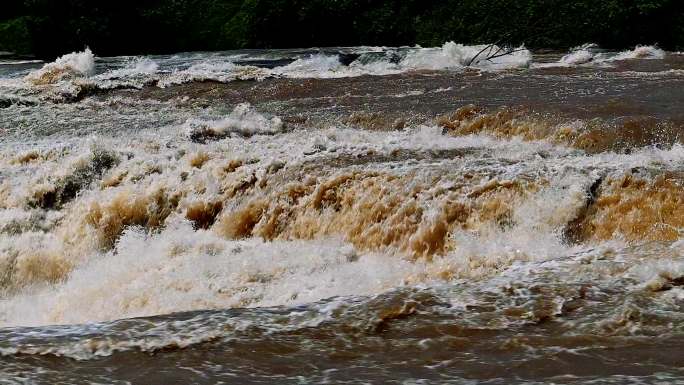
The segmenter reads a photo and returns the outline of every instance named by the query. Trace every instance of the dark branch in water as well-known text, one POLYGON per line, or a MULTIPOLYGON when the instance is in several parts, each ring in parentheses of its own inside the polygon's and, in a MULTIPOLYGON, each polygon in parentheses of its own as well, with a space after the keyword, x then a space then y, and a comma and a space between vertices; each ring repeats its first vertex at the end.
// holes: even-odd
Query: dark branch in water
POLYGON ((576 218, 569 222, 563 232, 563 237, 566 243, 571 244, 582 242, 582 234, 584 229, 585 221, 590 214, 599 196, 599 190, 606 176, 602 175, 593 182, 586 192, 586 196, 585 205, 580 209, 576 218))
POLYGON ((501 57, 512 54, 516 52, 524 51, 526 49, 524 48, 519 48, 515 49, 509 50, 503 53, 490 56, 485 60, 490 61, 496 58, 501 57))
POLYGON ((483 61, 490 61, 497 58, 505 56, 510 55, 516 52, 523 51, 525 48, 518 48, 516 49, 508 47, 506 48, 500 47, 496 44, 489 44, 475 55, 465 66, 472 66, 473 64, 477 64, 483 61), (490 52, 484 59, 476 60, 482 54, 489 49, 490 52), (495 46, 498 49, 493 53, 491 53, 491 52, 495 46))
POLYGON ((490 44, 488 45, 477 53, 474 57, 470 59, 466 66, 470 67, 476 59, 488 49, 491 49, 493 46, 493 44, 490 44))
MULTIPOLYGON (((474 57, 470 59, 466 65, 468 67, 483 61, 490 61, 497 58, 513 54, 524 50, 526 48, 512 48, 513 41, 516 40, 513 34, 514 30, 503 35, 495 42, 487 45, 477 53, 474 57), (488 55, 483 59, 477 59, 487 51, 489 51, 488 55), (491 52, 494 48, 495 46, 497 51, 491 52)), ((540 26, 548 24, 544 19, 537 19, 526 31, 516 31, 518 36, 525 36, 525 39, 517 39, 521 41, 533 41, 542 36, 558 31, 561 27, 557 25, 555 27, 547 28, 543 28, 540 26)))

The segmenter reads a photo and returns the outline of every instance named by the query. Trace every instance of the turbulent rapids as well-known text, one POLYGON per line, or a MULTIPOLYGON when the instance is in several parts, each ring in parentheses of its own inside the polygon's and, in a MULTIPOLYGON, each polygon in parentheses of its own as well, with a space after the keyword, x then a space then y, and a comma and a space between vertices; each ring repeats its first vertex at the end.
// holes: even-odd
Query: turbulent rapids
POLYGON ((591 383, 684 383, 684 312, 684 56, 649 46, 613 53, 588 44, 566 53, 532 53, 521 46, 498 58, 499 48, 446 43, 442 48, 366 47, 313 50, 244 51, 141 57, 98 58, 89 50, 64 56, 51 63, 0 61, 0 383, 265 383, 591 383))

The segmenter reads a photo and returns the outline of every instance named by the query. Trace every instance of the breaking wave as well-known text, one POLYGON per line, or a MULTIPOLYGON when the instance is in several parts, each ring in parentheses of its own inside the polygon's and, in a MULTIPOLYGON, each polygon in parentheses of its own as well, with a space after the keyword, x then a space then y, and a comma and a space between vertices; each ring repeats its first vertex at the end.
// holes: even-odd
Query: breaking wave
POLYGON ((517 383, 529 379, 568 383, 653 383, 682 378, 678 348, 683 337, 684 271, 684 139, 679 101, 682 61, 651 46, 615 54, 588 43, 567 53, 531 53, 524 48, 446 44, 440 48, 376 47, 185 54, 169 56, 95 58, 90 51, 65 56, 50 64, 22 63, 0 79, 0 353, 0 382, 131 383, 153 371, 161 376, 143 382, 189 379, 301 382, 349 382, 348 371, 334 371, 341 366, 353 368, 354 379, 453 378, 455 383, 517 383), (511 376, 490 381, 492 370, 511 376), (134 362, 146 371, 126 370, 134 362), (586 362, 597 362, 583 375, 586 362))
POLYGON ((564 56, 560 59, 560 63, 570 65, 577 65, 586 64, 594 60, 594 54, 591 50, 598 47, 593 44, 585 44, 585 45, 572 49, 571 52, 564 56))
POLYGON ((168 87, 187 83, 212 81, 225 83, 242 80, 254 80, 259 81, 269 78, 315 78, 320 79, 354 77, 366 75, 388 75, 416 71, 462 70, 468 68, 484 71, 501 71, 525 68, 541 68, 557 66, 608 65, 615 62, 633 59, 663 59, 666 53, 655 46, 638 46, 633 50, 616 53, 605 53, 592 43, 575 48, 556 63, 534 63, 532 53, 523 47, 501 47, 494 45, 465 45, 447 41, 442 47, 434 48, 407 47, 395 48, 370 48, 337 54, 315 53, 296 56, 292 58, 274 58, 276 63, 287 63, 271 67, 257 65, 266 58, 237 55, 210 58, 195 62, 185 68, 163 63, 173 63, 177 59, 142 58, 126 59, 123 64, 96 74, 95 57, 91 50, 66 55, 25 76, 23 85, 14 81, 5 80, 4 85, 10 87, 15 95, 5 98, 9 104, 15 104, 20 95, 38 93, 39 97, 53 101, 70 101, 79 100, 95 91, 122 88, 140 89, 146 86, 168 87))
MULTIPOLYGON (((9 173, 0 187, 2 210, 0 229, 0 285, 5 294, 1 301, 0 321, 5 325, 36 325, 92 322, 193 310, 302 304, 340 295, 374 295, 396 287, 488 278, 521 263, 538 263, 603 245, 620 248, 644 242, 679 242, 684 194, 675 165, 684 159, 680 144, 667 149, 643 148, 624 155, 612 152, 622 140, 594 127, 588 131, 576 122, 554 123, 509 112, 485 113, 471 106, 437 119, 434 126, 411 127, 393 132, 376 132, 344 127, 312 131, 289 130, 279 117, 267 117, 244 103, 222 120, 195 120, 140 138, 87 141, 69 149, 48 146, 19 154, 2 153, 2 163, 9 173)), ((657 278, 664 285, 679 278, 678 270, 669 270, 667 278, 642 277, 645 285, 657 278)))
POLYGON ((283 123, 281 119, 276 116, 268 118, 257 112, 246 102, 235 107, 231 114, 224 118, 219 120, 208 121, 193 119, 187 121, 184 126, 188 137, 193 141, 198 142, 204 142, 208 140, 214 140, 223 138, 232 134, 240 135, 246 137, 258 134, 268 134, 272 135, 283 131, 283 123))
POLYGON ((589 43, 572 49, 555 63, 533 63, 533 67, 540 68, 544 68, 562 66, 589 66, 593 65, 604 66, 610 66, 617 62, 636 59, 643 60, 661 60, 665 58, 666 54, 663 50, 655 46, 636 46, 634 49, 615 53, 606 52, 596 45, 589 43))
POLYGON ((638 46, 631 50, 622 52, 610 58, 604 60, 617 60, 640 59, 663 59, 665 56, 665 51, 657 47, 653 46, 638 46))
POLYGON ((34 71, 27 75, 25 79, 32 84, 37 86, 44 85, 54 84, 60 81, 72 78, 87 76, 93 74, 95 69, 95 56, 91 50, 88 48, 82 52, 68 54, 58 58, 54 62, 44 65, 41 69, 34 71))
POLYGON ((421 49, 408 53, 401 63, 405 67, 413 69, 427 69, 434 70, 472 66, 482 69, 492 69, 496 70, 528 67, 532 60, 532 53, 523 47, 515 48, 507 48, 494 45, 479 45, 469 46, 448 42, 439 49, 421 49))

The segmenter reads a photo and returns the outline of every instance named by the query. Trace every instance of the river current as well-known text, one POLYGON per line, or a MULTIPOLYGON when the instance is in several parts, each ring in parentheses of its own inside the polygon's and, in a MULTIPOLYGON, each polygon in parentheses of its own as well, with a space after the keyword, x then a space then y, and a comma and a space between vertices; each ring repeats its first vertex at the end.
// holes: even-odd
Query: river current
POLYGON ((508 52, 493 46, 467 46, 450 42, 440 47, 367 47, 219 52, 137 57, 98 57, 90 49, 65 55, 51 63, 0 57, 0 384, 255 384, 259 383, 402 384, 684 384, 684 55, 645 45, 618 53, 587 44, 567 52, 533 52, 521 47, 508 52))

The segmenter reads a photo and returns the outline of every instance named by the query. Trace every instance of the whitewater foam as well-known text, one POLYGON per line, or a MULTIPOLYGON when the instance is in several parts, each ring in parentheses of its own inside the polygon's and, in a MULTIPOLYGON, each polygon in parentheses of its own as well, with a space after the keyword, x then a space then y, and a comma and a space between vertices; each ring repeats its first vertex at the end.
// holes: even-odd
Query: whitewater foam
POLYGON ((92 77, 90 79, 92 82, 93 86, 103 89, 124 88, 141 88, 146 85, 155 84, 159 79, 157 75, 159 68, 159 64, 153 60, 148 58, 135 58, 126 63, 122 68, 114 69, 92 77))
POLYGON ((71 78, 88 76, 93 74, 95 70, 95 57, 92 51, 88 47, 84 51, 68 54, 60 57, 53 62, 45 65, 40 69, 29 74, 24 78, 29 82, 35 85, 44 85, 53 84, 71 78))
POLYGON ((560 59, 560 63, 571 65, 579 65, 586 64, 590 62, 594 59, 594 55, 590 49, 596 47, 592 44, 588 44, 580 47, 575 48, 568 54, 564 56, 560 59))
POLYGON ((636 46, 634 49, 626 51, 621 52, 614 56, 606 59, 608 61, 613 61, 633 59, 663 59, 665 56, 665 51, 655 46, 636 46))
POLYGON ((268 70, 257 67, 244 65, 237 65, 230 61, 222 62, 216 62, 211 61, 197 63, 184 70, 175 71, 168 75, 161 78, 158 83, 158 87, 167 87, 176 84, 181 84, 191 82, 213 81, 222 82, 228 82, 236 80, 262 80, 273 75, 268 70))
MULTIPOLYGON (((647 147, 596 121, 565 120, 506 109, 487 113, 471 105, 423 124, 400 122, 375 129, 364 124, 385 111, 357 112, 312 123, 295 117, 281 118, 247 105, 209 107, 186 98, 140 100, 138 90, 46 108, 85 121, 92 109, 106 109, 112 123, 94 139, 59 135, 1 151, 0 209, 0 323, 7 326, 93 322, 190 310, 299 305, 337 296, 372 296, 399 288, 485 281, 503 273, 515 276, 523 264, 533 269, 588 254, 607 245, 619 250, 634 244, 677 241, 682 225, 675 207, 681 194, 676 173, 684 153, 680 144, 647 147), (122 135, 119 127, 125 123, 134 127, 122 135), (145 127, 139 121, 160 123, 145 127)), ((215 57, 209 63, 198 55, 192 65, 168 72, 164 59, 119 61, 116 68, 94 76, 75 75, 79 82, 122 82, 154 79, 160 87, 186 81, 231 81, 246 73, 278 77, 337 77, 426 69, 462 69, 484 48, 483 57, 495 53, 499 48, 470 47, 449 43, 439 49, 411 49, 366 57, 343 66, 338 55, 305 55, 286 65, 270 69, 244 66, 215 57)), ((678 267, 664 264, 647 273, 615 271, 616 278, 676 283, 678 267), (674 277, 661 279, 668 270, 674 277)), ((437 88, 390 89, 384 97, 397 101, 450 91, 446 82, 437 88)), ((519 51, 505 59, 472 64, 487 69, 521 68, 529 64, 529 52, 519 51)), ((268 101, 260 106, 287 114, 287 106, 268 101)), ((569 278, 580 280, 585 272, 570 269, 569 278)), ((567 57, 566 65, 579 65, 583 60, 567 57)))
POLYGON ((633 59, 663 59, 666 52, 654 46, 638 46, 632 50, 616 53, 603 52, 593 43, 574 48, 555 63, 535 63, 531 52, 524 47, 500 47, 496 45, 463 45, 452 41, 435 48, 407 47, 390 48, 384 47, 361 47, 338 54, 323 52, 270 57, 251 54, 215 55, 200 55, 146 58, 115 58, 110 60, 117 66, 95 75, 95 57, 90 49, 65 55, 24 76, 25 83, 13 83, 11 79, 2 79, 0 85, 8 88, 13 94, 26 89, 41 94, 44 99, 60 102, 76 99, 94 89, 139 88, 147 86, 167 87, 186 83, 212 81, 226 83, 238 80, 254 80, 259 81, 269 78, 316 78, 320 79, 354 77, 369 75, 381 76, 416 71, 462 70, 466 68, 472 68, 482 71, 503 71, 519 68, 542 68, 562 66, 584 66, 589 65, 612 66, 615 62, 633 59), (266 68, 250 65, 265 60, 292 60, 289 64, 266 68), (341 55, 357 56, 351 63, 341 62, 341 55))
MULTIPOLYGON (((148 154, 149 146, 137 140, 127 143, 125 151, 135 155, 108 174, 118 180, 102 190, 92 189, 78 197, 65 224, 76 238, 62 238, 65 228, 56 232, 47 224, 49 233, 35 232, 2 235, 3 250, 16 253, 13 277, 26 279, 29 284, 1 302, 3 325, 35 325, 92 322, 189 310, 300 304, 340 295, 374 295, 402 285, 427 285, 457 279, 477 280, 494 275, 518 263, 533 263, 575 254, 587 246, 567 246, 561 230, 585 204, 587 188, 600 176, 595 173, 585 174, 576 170, 670 164, 684 153, 679 147, 671 150, 648 149, 632 154, 598 154, 590 157, 542 142, 502 141, 488 136, 444 137, 439 127, 425 127, 387 133, 335 128, 309 135, 293 132, 272 136, 228 137, 204 146, 208 161, 194 165, 189 154, 175 161, 174 151, 148 154), (292 221, 313 226, 314 238, 295 232, 268 242, 247 232, 247 239, 225 238, 221 222, 238 220, 231 211, 241 205, 224 201, 226 217, 209 231, 197 226, 198 217, 184 218, 184 208, 194 207, 195 202, 214 202, 233 180, 241 186, 254 175, 268 183, 271 170, 282 170, 285 182, 302 161, 318 163, 322 172, 330 154, 389 154, 410 149, 428 151, 489 148, 470 159, 382 164, 352 167, 357 176, 327 177, 324 171, 312 197, 321 197, 321 214, 305 208, 317 204, 304 198, 282 213, 292 221), (371 221, 362 233, 354 233, 353 226, 392 208, 407 191, 416 191, 383 227, 399 238, 387 247, 377 246, 371 221), (406 210, 423 210, 421 224, 406 233, 406 245, 429 257, 415 260, 401 248, 403 226, 413 226, 402 220, 406 210), (469 176, 479 182, 447 178, 429 187, 422 185, 447 168, 452 173, 473 172, 479 168, 497 177, 469 176), (469 207, 470 212, 460 227, 441 227, 450 214, 443 209, 469 207), (526 185, 521 181, 530 171, 547 167, 546 176, 526 185), (113 231, 112 249, 101 251, 100 231, 113 231), (162 214, 174 194, 180 198, 174 209, 162 214), (313 144, 327 150, 308 155, 307 147, 313 144), (229 163, 230 159, 261 159, 262 161, 229 163), (463 194, 442 195, 453 189, 464 189, 463 194), (271 167, 275 158, 286 165, 271 167), (157 225, 150 225, 149 218, 156 215, 157 225), (134 185, 148 186, 136 193, 134 185), (81 228, 77 221, 86 219, 86 226, 81 228), (548 162, 540 153, 559 162, 548 162), (382 176, 392 169, 395 176, 382 176), (446 237, 442 247, 438 237, 446 237)), ((253 120, 269 125, 269 120, 245 105, 236 108, 231 124, 254 124, 253 120)), ((3 222, 30 222, 31 213, 15 207, 3 213, 3 222)), ((270 227, 265 210, 253 225, 262 232, 270 227)), ((80 164, 91 155, 75 152, 73 163, 80 164)), ((35 161, 13 167, 49 166, 35 161)), ((275 204, 278 194, 264 197, 275 204)), ((300 186, 289 190, 295 197, 300 186)), ((288 184, 276 184, 274 192, 288 184)))
POLYGON ((498 70, 514 68, 528 67, 532 59, 531 52, 523 47, 513 48, 500 47, 496 45, 477 45, 469 46, 452 42, 445 43, 441 48, 424 48, 409 52, 399 65, 403 67, 415 70, 430 69, 428 70, 456 69, 471 65, 477 68, 498 70))
MULTIPOLYGON (((656 60, 663 59, 666 54, 663 50, 655 46, 637 46, 633 49, 616 53, 602 51, 596 44, 590 43, 577 47, 573 48, 556 62, 548 63, 531 63, 533 68, 571 67, 574 66, 587 66, 591 65, 612 67, 615 62, 635 59, 648 60, 656 60)), ((649 76, 650 73, 643 73, 643 76, 649 76)))
MULTIPOLYGON (((163 87, 195 81, 209 81, 228 82, 236 80, 261 80, 270 77, 307 78, 327 78, 350 77, 365 75, 384 75, 398 73, 410 70, 435 70, 461 68, 472 63, 475 68, 497 70, 524 67, 528 66, 531 60, 531 53, 523 47, 516 49, 501 49, 497 46, 469 46, 448 42, 440 48, 410 48, 400 61, 395 62, 393 58, 398 54, 389 53, 375 60, 365 61, 357 60, 348 65, 342 65, 338 55, 314 54, 297 58, 289 64, 271 69, 236 64, 232 61, 238 59, 245 61, 244 55, 211 58, 207 61, 200 61, 184 69, 176 68, 169 73, 159 72, 159 64, 148 58, 140 58, 132 60, 122 68, 107 71, 92 78, 89 85, 106 89, 125 87, 139 88, 144 85, 153 84, 163 87)), ((89 48, 82 52, 77 52, 65 55, 26 76, 25 80, 35 86, 55 84, 67 80, 73 80, 94 75, 95 65, 95 57, 89 48)), ((61 93, 69 93, 66 89, 61 93)), ((373 50, 363 50, 367 53, 373 50)))
POLYGON ((219 139, 227 136, 231 134, 236 134, 244 136, 250 136, 260 134, 272 135, 283 131, 283 123, 281 119, 276 116, 268 118, 254 110, 248 103, 243 103, 235 107, 231 114, 222 119, 208 121, 193 119, 187 121, 184 125, 185 134, 191 139, 195 141, 204 141, 210 139, 219 139))

